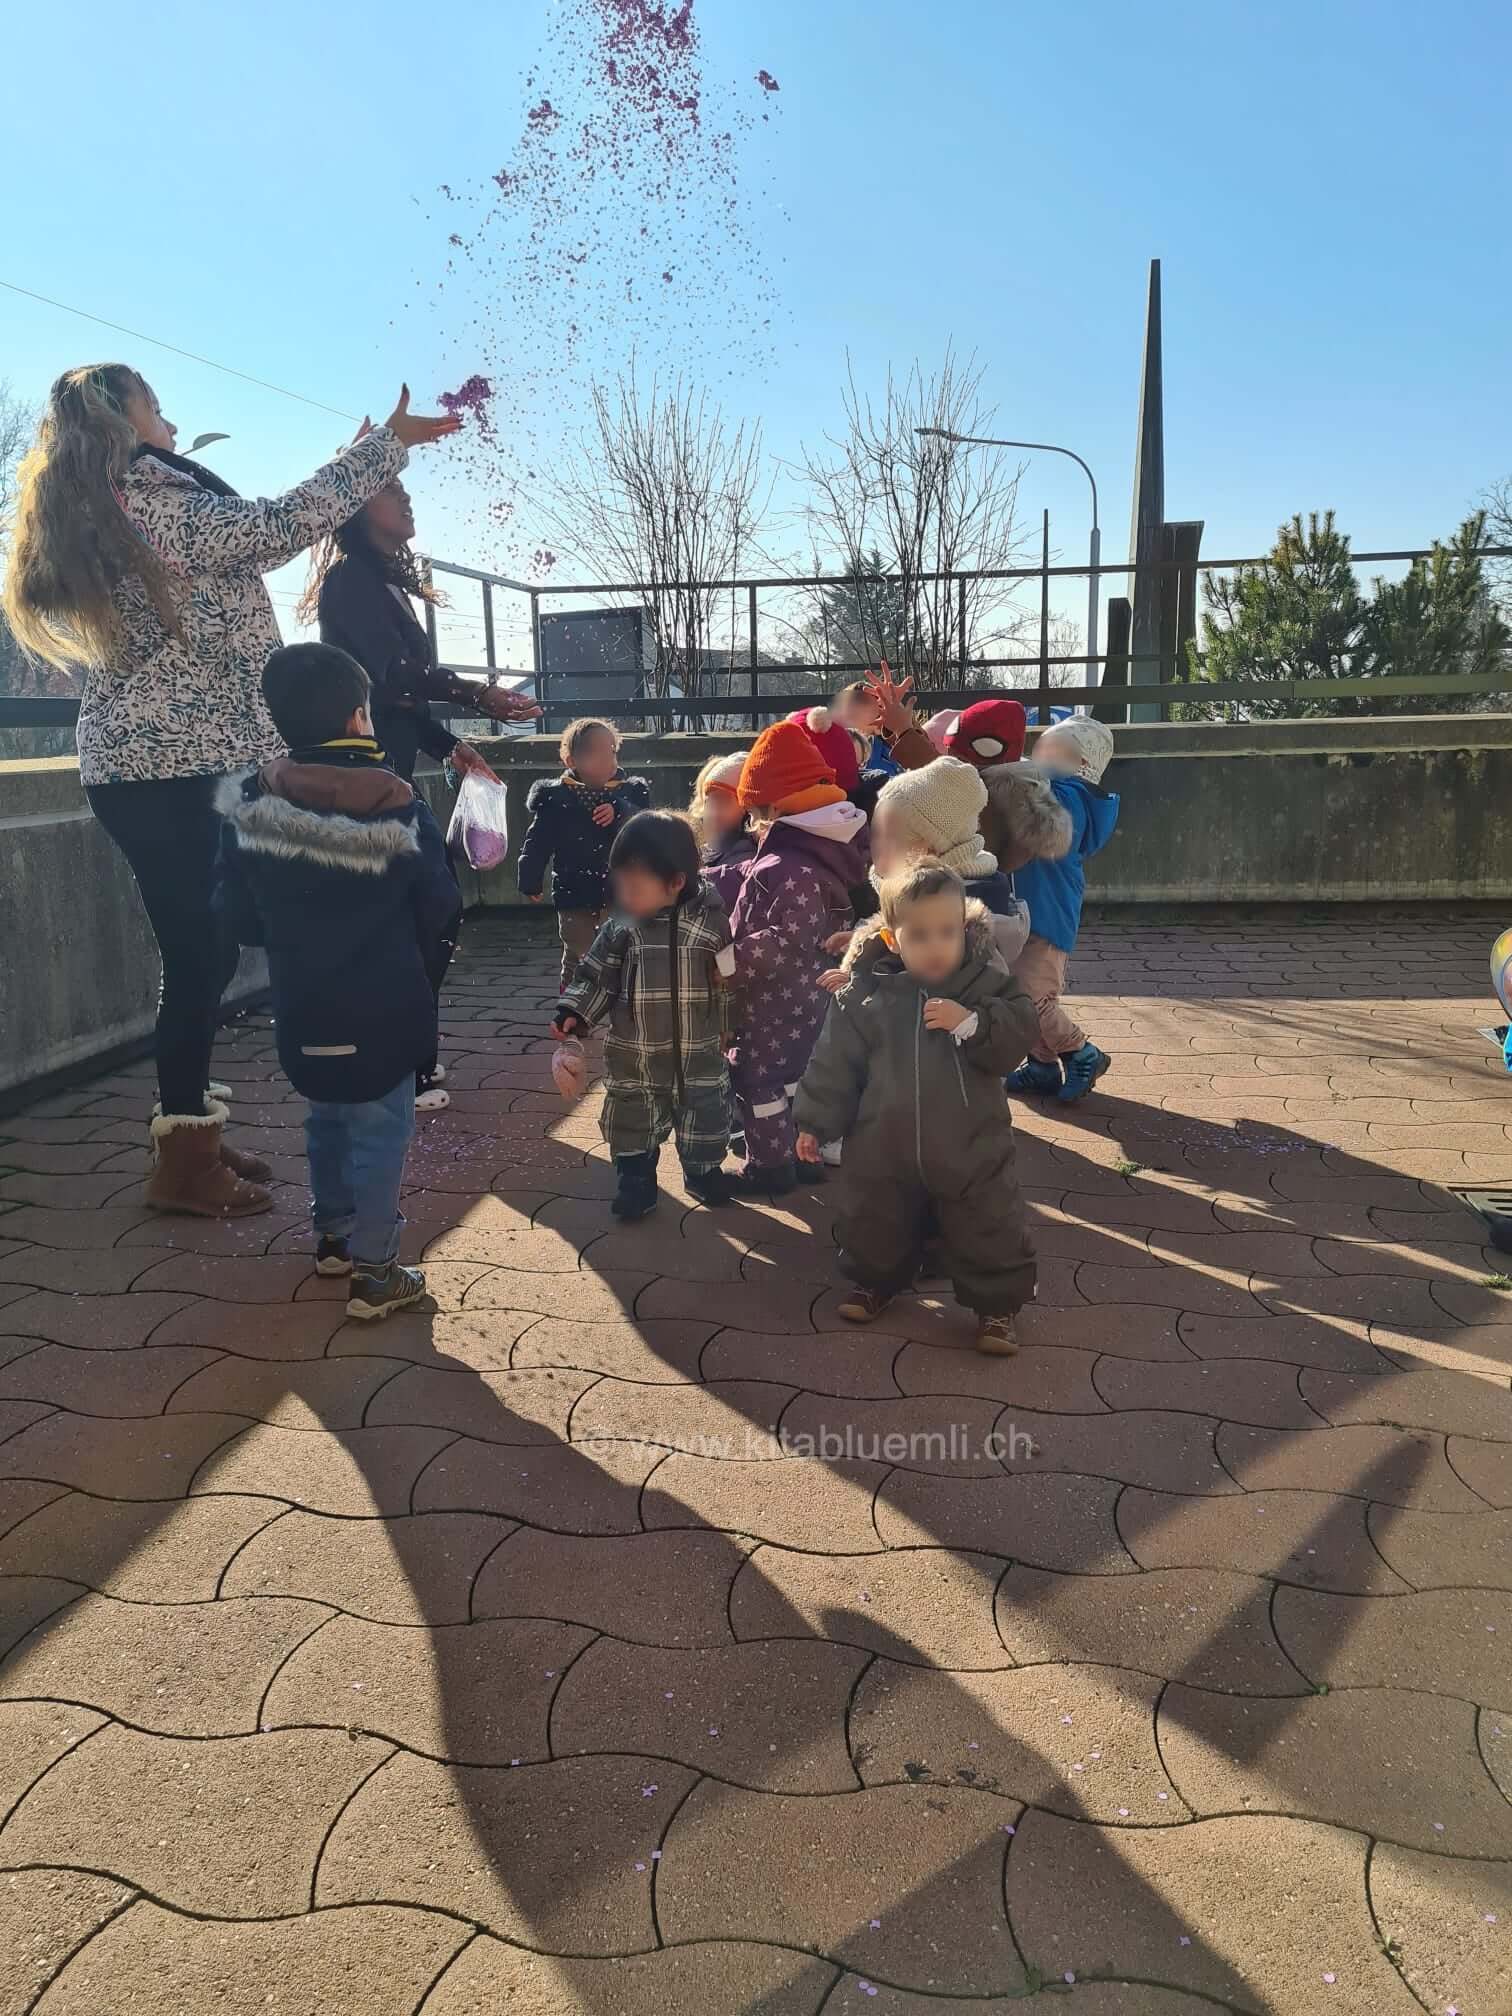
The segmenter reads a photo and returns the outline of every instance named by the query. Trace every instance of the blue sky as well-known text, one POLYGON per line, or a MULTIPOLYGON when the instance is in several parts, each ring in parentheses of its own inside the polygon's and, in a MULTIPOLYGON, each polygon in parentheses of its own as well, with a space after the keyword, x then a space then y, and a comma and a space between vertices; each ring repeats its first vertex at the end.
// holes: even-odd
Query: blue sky
MULTIPOLYGON (((747 230, 773 277, 771 354, 714 381, 729 410, 759 416, 779 457, 835 424, 847 349, 862 384, 954 345, 979 355, 1002 432, 1074 445, 1099 474, 1107 552, 1125 550, 1146 264, 1161 256, 1165 291, 1168 513, 1206 519, 1206 554, 1257 551, 1290 511, 1332 505, 1359 548, 1420 543, 1450 530, 1481 486, 1511 471, 1512 270, 1504 253, 1512 174, 1506 115, 1512 14, 1500 0, 1454 0, 1431 11, 1398 0, 1036 5, 876 0, 696 0, 706 78, 757 120, 738 140, 747 230), (770 102, 749 80, 763 67, 782 85, 770 102)), ((59 82, 57 18, 28 7, 7 27, 7 215, 0 275, 351 411, 383 413, 402 374, 429 396, 471 369, 474 293, 437 291, 449 227, 436 185, 476 188, 512 154, 526 103, 525 77, 563 0, 464 0, 429 14, 385 0, 249 8, 151 4, 124 27, 119 7, 83 0, 69 10, 67 84, 59 82)), ((226 430, 216 464, 243 491, 272 490, 308 471, 343 435, 340 420, 0 292, 0 373, 34 397, 60 367, 113 353, 144 365, 183 431, 226 430)), ((433 457, 413 471, 423 543, 477 562, 490 559, 462 470, 433 457)), ((668 290, 657 340, 697 377, 733 312, 685 271, 668 290)), ((1086 550, 1086 490, 1077 470, 1040 457, 1023 482, 1026 511, 1047 507, 1068 559, 1086 550)), ((636 328, 595 331, 580 368, 613 372, 636 328)), ((537 295, 522 347, 549 339, 571 303, 537 295)))

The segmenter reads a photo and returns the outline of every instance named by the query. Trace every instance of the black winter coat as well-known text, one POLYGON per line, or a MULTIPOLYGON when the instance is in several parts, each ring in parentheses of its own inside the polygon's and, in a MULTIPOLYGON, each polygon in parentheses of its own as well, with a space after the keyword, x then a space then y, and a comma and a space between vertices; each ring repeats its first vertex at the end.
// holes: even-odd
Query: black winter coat
POLYGON ((610 906, 608 859, 613 840, 627 819, 650 805, 650 786, 645 778, 619 774, 605 787, 585 785, 569 770, 558 780, 539 779, 530 789, 526 803, 532 818, 519 854, 515 874, 521 894, 532 898, 542 893, 548 861, 553 868, 553 906, 559 911, 602 911, 610 906), (597 826, 591 817, 595 808, 607 802, 615 809, 614 821, 597 826))
POLYGON ((251 776, 226 779, 217 804, 226 820, 217 901, 242 944, 266 946, 280 1062, 294 1089, 313 1100, 357 1103, 384 1097, 435 1054, 437 1010, 429 969, 443 940, 454 935, 460 907, 439 828, 426 805, 377 758, 374 744, 305 750, 273 761, 251 776))
POLYGON ((445 677, 439 671, 426 629, 416 618, 407 596, 395 593, 376 551, 357 549, 337 560, 321 585, 317 604, 320 641, 344 650, 366 669, 373 686, 372 704, 376 738, 388 751, 401 775, 412 775, 416 748, 440 762, 448 757, 459 739, 430 714, 428 698, 451 698, 445 677))

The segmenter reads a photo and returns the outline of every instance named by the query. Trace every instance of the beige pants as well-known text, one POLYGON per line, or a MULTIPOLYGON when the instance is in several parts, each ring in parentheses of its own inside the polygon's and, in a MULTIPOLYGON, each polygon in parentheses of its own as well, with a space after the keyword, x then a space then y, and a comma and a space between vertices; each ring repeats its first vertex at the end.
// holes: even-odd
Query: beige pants
POLYGON ((1068 954, 1042 937, 1031 934, 1013 967, 1014 973, 1034 1004, 1039 1021, 1040 1039, 1029 1054, 1038 1062, 1053 1063, 1063 1054, 1079 1048, 1086 1040, 1085 1033, 1062 1008, 1061 997, 1065 987, 1068 954))
POLYGON ((557 917, 562 952, 560 988, 563 993, 575 980, 579 962, 591 945, 605 916, 605 911, 560 910, 557 917))

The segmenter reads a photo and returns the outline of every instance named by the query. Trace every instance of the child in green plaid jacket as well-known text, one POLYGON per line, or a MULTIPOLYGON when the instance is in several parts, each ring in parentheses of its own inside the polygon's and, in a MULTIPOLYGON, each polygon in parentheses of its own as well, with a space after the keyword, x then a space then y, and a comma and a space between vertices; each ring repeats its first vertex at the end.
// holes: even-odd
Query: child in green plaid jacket
POLYGON ((611 1212, 626 1223, 644 1218, 657 1204, 657 1163, 660 1146, 674 1130, 688 1193, 710 1207, 731 1201, 734 1182, 722 1168, 729 1139, 729 1081, 725 1053, 731 1034, 730 984, 735 966, 728 918, 715 892, 700 875, 698 842, 686 818, 666 811, 643 811, 625 822, 609 853, 615 907, 579 964, 576 979, 561 997, 552 1028, 560 1039, 608 1021, 604 1061, 607 1091, 601 1122, 619 1177, 611 1212))

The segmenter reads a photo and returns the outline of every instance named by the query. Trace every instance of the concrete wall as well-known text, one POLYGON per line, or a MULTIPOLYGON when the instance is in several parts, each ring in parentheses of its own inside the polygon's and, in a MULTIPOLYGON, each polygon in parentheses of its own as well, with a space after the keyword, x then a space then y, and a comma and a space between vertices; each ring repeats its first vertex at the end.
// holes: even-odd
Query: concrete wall
MULTIPOLYGON (((1114 841, 1088 868, 1091 899, 1122 902, 1321 901, 1512 898, 1512 714, 1234 724, 1140 724, 1115 729, 1117 752, 1106 781, 1123 799, 1114 841)), ((511 866, 526 824, 524 797, 533 778, 556 773, 555 746, 543 737, 484 745, 510 789, 511 863, 488 877, 467 876, 469 899, 507 907, 521 903, 511 866)), ((704 759, 742 747, 749 737, 664 735, 626 738, 624 765, 650 777, 657 805, 685 805, 704 759)), ((449 801, 439 774, 426 787, 443 815, 449 801)))
MULTIPOLYGON (((1481 899, 1512 900, 1512 714, 1220 725, 1138 725, 1116 729, 1117 754, 1107 781, 1124 800, 1118 833, 1088 874, 1090 899, 1128 903, 1481 899)), ((156 953, 129 872, 88 812, 71 759, 0 764, 0 1095, 147 1036, 158 990, 156 953)), ((511 864, 486 878, 462 871, 468 901, 506 909, 522 907, 511 866, 526 827, 525 794, 535 777, 557 773, 554 744, 543 737, 486 745, 510 790, 511 864)), ((625 767, 649 775, 657 804, 684 806, 705 757, 738 749, 748 737, 664 735, 627 740, 625 767)), ((245 959, 231 998, 247 998, 263 984, 261 960, 245 959)), ((450 803, 442 778, 433 772, 421 786, 444 822, 450 803)))
MULTIPOLYGON (((0 765, 0 1094, 148 1038, 155 1018, 159 971, 156 951, 134 882, 121 857, 91 815, 79 784, 76 760, 60 758, 0 765)), ((233 1002, 255 996, 266 984, 262 955, 245 955, 228 999, 233 1002)))

